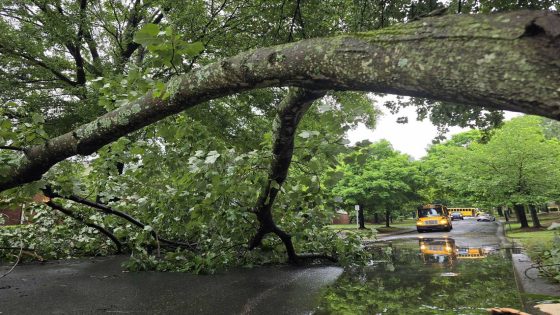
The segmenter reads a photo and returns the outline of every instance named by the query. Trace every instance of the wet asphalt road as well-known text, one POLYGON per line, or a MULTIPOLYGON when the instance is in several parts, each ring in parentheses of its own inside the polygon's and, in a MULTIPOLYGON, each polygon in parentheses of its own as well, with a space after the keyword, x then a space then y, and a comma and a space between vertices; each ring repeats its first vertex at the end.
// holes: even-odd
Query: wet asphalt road
POLYGON ((320 288, 334 281, 342 273, 342 269, 337 267, 299 268, 285 266, 244 269, 224 274, 199 276, 181 273, 168 273, 146 272, 133 273, 123 272, 120 264, 124 257, 108 257, 101 259, 92 259, 49 263, 45 265, 34 265, 20 266, 8 277, 0 280, 0 314, 101 314, 112 313, 135 314, 305 314, 314 309, 320 288))
POLYGON ((497 222, 477 222, 475 218, 465 218, 465 220, 459 220, 453 221, 453 229, 449 232, 438 232, 440 231, 419 233, 415 231, 409 233, 386 237, 382 240, 408 239, 411 238, 436 238, 449 237, 454 239, 458 246, 471 247, 478 247, 488 245, 498 245, 501 241, 497 234, 498 224, 497 222))
MULTIPOLYGON (((315 267, 299 268, 286 266, 266 267, 233 271, 224 274, 200 276, 178 273, 167 273, 147 272, 133 273, 123 272, 120 264, 125 257, 108 257, 102 258, 53 262, 42 265, 20 265, 7 277, 0 280, 0 314, 103 314, 112 313, 135 314, 310 314, 315 307, 321 289, 334 281, 341 275, 343 270, 337 267, 315 267)), ((500 243, 496 234, 497 224, 492 222, 478 222, 472 220, 454 221, 454 229, 450 232, 410 233, 390 237, 386 239, 427 237, 434 238, 447 236, 454 238, 458 245, 476 246, 500 243)))

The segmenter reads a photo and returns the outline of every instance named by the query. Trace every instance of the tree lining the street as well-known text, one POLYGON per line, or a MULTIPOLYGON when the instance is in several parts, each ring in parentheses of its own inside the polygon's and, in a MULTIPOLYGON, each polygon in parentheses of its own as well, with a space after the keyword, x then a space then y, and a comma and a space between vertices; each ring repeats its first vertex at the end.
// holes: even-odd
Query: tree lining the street
MULTIPOLYGON (((399 215, 400 210, 411 204, 422 204, 422 198, 417 192, 423 183, 417 164, 413 162, 410 156, 395 151, 387 140, 380 141, 363 147, 356 147, 356 150, 340 157, 340 163, 336 170, 341 178, 332 189, 332 195, 342 200, 342 204, 347 208, 358 205, 361 212, 378 219, 373 220, 376 225, 380 223, 379 216, 384 217, 386 227, 390 227, 391 219, 399 215)), ((365 228, 363 218, 356 219, 361 229, 365 228)), ((408 216, 411 211, 406 211, 408 216)))
POLYGON ((543 125, 543 118, 532 116, 521 116, 507 122, 500 128, 492 131, 490 139, 484 139, 479 131, 467 132, 454 136, 449 142, 433 146, 424 160, 427 164, 425 168, 436 197, 447 199, 450 204, 478 206, 482 208, 489 208, 506 206, 514 209, 518 220, 522 227, 529 227, 525 212, 525 206, 530 209, 535 227, 540 227, 535 206, 557 199, 559 171, 560 143, 557 138, 547 139, 543 125))

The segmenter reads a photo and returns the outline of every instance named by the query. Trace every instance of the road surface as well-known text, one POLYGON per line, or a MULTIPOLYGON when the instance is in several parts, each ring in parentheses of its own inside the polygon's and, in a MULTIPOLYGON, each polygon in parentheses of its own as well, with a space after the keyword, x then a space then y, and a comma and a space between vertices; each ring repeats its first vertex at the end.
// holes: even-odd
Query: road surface
MULTIPOLYGON (((112 313, 135 314, 308 314, 316 309, 321 289, 335 281, 344 271, 339 267, 311 267, 299 268, 286 266, 264 267, 231 271, 223 274, 199 276, 180 273, 168 273, 146 272, 132 273, 124 272, 120 266, 125 257, 107 257, 101 258, 51 262, 44 265, 20 265, 7 277, 0 280, 0 314, 103 314, 112 313)), ((496 234, 497 224, 472 220, 454 221, 454 229, 450 232, 411 233, 386 238, 387 240, 453 237, 458 248, 492 246, 500 244, 496 234)))

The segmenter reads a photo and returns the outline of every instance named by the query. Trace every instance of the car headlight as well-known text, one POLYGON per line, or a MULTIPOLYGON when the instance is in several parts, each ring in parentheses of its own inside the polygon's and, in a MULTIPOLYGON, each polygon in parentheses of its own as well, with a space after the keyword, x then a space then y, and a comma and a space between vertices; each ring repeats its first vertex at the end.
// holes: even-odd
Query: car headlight
POLYGON ((449 222, 445 219, 441 220, 440 219, 440 223, 442 224, 446 224, 449 222))
POLYGON ((418 225, 422 225, 423 223, 423 221, 417 221, 416 224, 418 225))

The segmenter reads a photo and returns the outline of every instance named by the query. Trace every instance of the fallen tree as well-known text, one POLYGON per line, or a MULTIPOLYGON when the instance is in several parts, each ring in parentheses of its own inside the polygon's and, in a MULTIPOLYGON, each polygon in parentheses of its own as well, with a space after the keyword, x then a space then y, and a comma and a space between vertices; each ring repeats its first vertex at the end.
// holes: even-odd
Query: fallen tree
POLYGON ((267 234, 272 233, 278 236, 285 246, 289 262, 296 263, 303 259, 325 259, 336 262, 336 258, 323 254, 310 254, 298 255, 294 248, 291 235, 278 227, 273 218, 272 211, 273 205, 283 183, 285 182, 292 159, 294 147, 294 140, 298 124, 314 101, 324 96, 325 91, 314 91, 302 89, 292 89, 278 107, 277 114, 274 121, 273 132, 272 160, 269 168, 267 182, 263 186, 258 198, 255 206, 252 210, 256 215, 259 225, 256 233, 249 243, 249 251, 261 245, 263 239, 267 234))
POLYGON ((63 135, 50 139, 43 144, 22 149, 19 162, 0 177, 0 191, 37 180, 55 164, 73 155, 88 155, 122 136, 169 116, 209 100, 257 88, 279 86, 296 86, 314 90, 358 90, 414 96, 473 105, 479 105, 540 115, 556 119, 560 119, 560 70, 560 16, 556 13, 537 11, 520 11, 493 15, 448 16, 425 19, 372 32, 313 39, 272 47, 252 50, 171 79, 166 86, 168 97, 155 96, 151 93, 102 116, 63 135))

